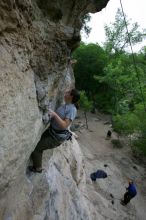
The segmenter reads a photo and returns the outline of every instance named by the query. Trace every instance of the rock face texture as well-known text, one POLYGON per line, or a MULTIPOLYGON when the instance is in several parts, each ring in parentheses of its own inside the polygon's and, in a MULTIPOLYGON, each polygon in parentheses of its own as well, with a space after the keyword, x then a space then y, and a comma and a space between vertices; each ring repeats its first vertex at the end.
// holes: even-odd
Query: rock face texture
POLYGON ((74 85, 74 78, 70 60, 72 51, 79 45, 80 39, 80 30, 82 26, 82 19, 86 13, 99 11, 107 5, 108 0, 80 0, 76 1, 58 0, 51 1, 47 0, 1 0, 0 3, 0 108, 0 219, 9 220, 50 219, 54 220, 59 219, 90 219, 87 211, 86 204, 79 187, 84 180, 83 167, 82 161, 77 154, 79 150, 77 143, 69 143, 65 150, 56 149, 50 157, 49 163, 47 171, 39 176, 28 176, 26 172, 26 168, 29 162, 30 154, 33 151, 46 127, 47 117, 47 107, 49 100, 52 100, 52 108, 54 109, 61 103, 64 89, 74 85))

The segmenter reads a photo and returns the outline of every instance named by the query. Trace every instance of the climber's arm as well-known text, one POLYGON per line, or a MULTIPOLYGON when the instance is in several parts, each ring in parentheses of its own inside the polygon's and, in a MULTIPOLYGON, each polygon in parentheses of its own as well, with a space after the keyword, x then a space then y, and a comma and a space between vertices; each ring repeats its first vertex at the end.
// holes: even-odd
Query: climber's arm
POLYGON ((62 129, 66 129, 71 123, 71 120, 67 118, 65 119, 61 119, 56 112, 55 112, 51 110, 49 110, 49 115, 50 113, 51 118, 54 118, 58 124, 62 129))

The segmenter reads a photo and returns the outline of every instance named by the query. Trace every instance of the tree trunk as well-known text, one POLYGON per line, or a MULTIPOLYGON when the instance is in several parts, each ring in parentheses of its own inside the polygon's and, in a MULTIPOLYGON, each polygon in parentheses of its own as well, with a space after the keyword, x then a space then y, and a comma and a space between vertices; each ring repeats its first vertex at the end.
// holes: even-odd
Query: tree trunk
POLYGON ((85 119, 86 123, 86 127, 88 130, 88 124, 86 111, 84 111, 85 119))

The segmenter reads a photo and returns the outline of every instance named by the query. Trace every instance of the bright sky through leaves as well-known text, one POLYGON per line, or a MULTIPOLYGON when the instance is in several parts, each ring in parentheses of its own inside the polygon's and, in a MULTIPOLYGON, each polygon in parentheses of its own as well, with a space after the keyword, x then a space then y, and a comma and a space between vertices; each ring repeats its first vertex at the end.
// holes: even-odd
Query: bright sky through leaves
MULTIPOLYGON (((120 1, 121 0, 110 0, 106 8, 105 7, 102 11, 95 14, 91 14, 92 17, 90 23, 87 24, 92 28, 92 30, 88 38, 84 35, 86 34, 82 34, 82 41, 83 41, 87 43, 99 43, 100 45, 105 41, 104 24, 109 24, 114 22, 116 13, 118 8, 121 8, 120 1)), ((140 26, 140 30, 145 29, 146 29, 146 0, 122 0, 123 7, 124 11, 127 16, 128 19, 132 19, 131 22, 132 23, 133 23, 137 22, 140 26)), ((141 43, 133 47, 134 52, 138 51, 142 46, 146 46, 146 37, 142 44, 141 43)))

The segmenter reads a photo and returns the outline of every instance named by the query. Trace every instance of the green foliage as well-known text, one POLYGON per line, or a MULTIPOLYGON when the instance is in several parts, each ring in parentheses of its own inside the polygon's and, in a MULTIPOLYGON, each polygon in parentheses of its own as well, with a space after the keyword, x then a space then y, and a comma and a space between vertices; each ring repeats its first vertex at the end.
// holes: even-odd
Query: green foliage
POLYGON ((92 102, 88 100, 87 95, 86 97, 85 91, 81 91, 80 94, 80 103, 79 103, 81 108, 86 112, 90 111, 92 108, 92 102))
POLYGON ((113 148, 122 148, 123 146, 120 140, 118 139, 112 139, 111 142, 113 144, 113 148))
POLYGON ((143 152, 146 156, 146 111, 144 109, 143 103, 140 103, 135 106, 135 110, 134 112, 138 119, 137 125, 137 129, 138 137, 133 141, 133 145, 135 146, 138 151, 143 152))
POLYGON ((137 129, 139 132, 139 137, 144 138, 146 137, 146 112, 144 108, 143 103, 140 103, 136 105, 135 108, 134 113, 138 119, 137 125, 137 129))
POLYGON ((128 27, 129 36, 128 37, 127 31, 124 18, 121 10, 119 9, 118 8, 115 18, 115 22, 111 24, 110 25, 110 26, 105 25, 104 30, 105 28, 106 40, 106 41, 104 45, 107 52, 110 53, 122 51, 129 45, 129 38, 130 36, 130 38, 132 45, 142 41, 143 37, 143 33, 142 33, 138 30, 139 26, 138 23, 136 23, 130 24, 130 20, 128 20, 126 15, 125 15, 127 27, 128 27))
POLYGON ((135 150, 139 152, 144 154, 146 157, 146 138, 138 138, 138 139, 133 141, 133 144, 135 148, 135 150))
POLYGON ((89 21, 91 20, 91 16, 88 14, 87 14, 83 16, 81 20, 82 20, 82 29, 84 33, 85 33, 88 37, 91 31, 91 29, 88 25, 89 21))
POLYGON ((96 108, 98 108, 101 112, 108 113, 112 113, 115 106, 114 105, 112 99, 112 92, 107 88, 106 90, 106 85, 104 88, 104 86, 100 88, 99 87, 99 91, 94 97, 96 108))
POLYGON ((104 51, 99 45, 95 44, 89 44, 87 45, 83 43, 82 42, 80 46, 73 54, 73 58, 77 60, 77 62, 75 65, 74 70, 76 82, 76 87, 80 90, 85 90, 89 98, 93 97, 96 92, 97 94, 98 88, 98 84, 94 78, 94 75, 102 75, 103 71, 104 66, 105 68, 106 62, 106 58, 107 56, 104 51))
POLYGON ((81 91, 80 94, 80 107, 83 109, 86 121, 86 127, 88 130, 88 125, 87 116, 86 112, 91 111, 93 104, 91 101, 89 101, 85 93, 85 91, 81 91))
MULTIPOLYGON (((126 135, 135 135, 134 138, 136 139, 135 144, 140 149, 144 150, 144 146, 146 145, 146 112, 144 112, 144 103, 146 99, 146 46, 139 53, 131 54, 126 51, 126 48, 129 43, 129 41, 123 16, 120 10, 118 10, 115 18, 115 22, 109 26, 105 25, 106 41, 103 48, 97 44, 87 44, 81 43, 80 47, 73 53, 73 58, 77 60, 74 69, 76 83, 76 87, 80 90, 83 90, 80 105, 84 110, 86 118, 86 112, 91 110, 91 103, 89 100, 93 101, 95 107, 104 112, 112 113, 113 117, 113 122, 114 128, 119 134, 126 135)), ((140 33, 138 29, 139 27, 137 23, 131 24, 126 18, 129 32, 129 36, 133 45, 142 41, 143 33, 140 33)))
POLYGON ((122 115, 116 114, 118 115, 114 116, 113 117, 114 130, 119 133, 123 135, 127 135, 132 134, 137 130, 137 126, 138 120, 137 116, 133 113, 127 113, 122 115))
MULTIPOLYGON (((135 89, 138 85, 138 84, 132 63, 131 62, 131 56, 125 53, 119 54, 117 56, 113 56, 109 61, 109 62, 104 69, 104 71, 102 75, 98 75, 94 76, 95 80, 102 86, 102 91, 101 89, 102 95, 100 96, 104 95, 103 99, 107 104, 108 102, 107 107, 104 103, 104 107, 109 111, 113 113, 121 113, 125 112, 126 108, 128 111, 128 102, 130 103, 132 99, 135 94, 135 89), (111 108, 108 107, 108 104, 110 104, 111 108), (104 92, 103 88, 105 88, 104 92)), ((100 103, 103 104, 103 101, 100 103)))
POLYGON ((131 145, 134 146, 136 150, 142 152, 146 155, 146 117, 146 113, 144 109, 143 103, 140 103, 135 106, 135 110, 132 112, 127 112, 126 114, 120 115, 119 114, 113 117, 114 130, 118 132, 119 134, 126 135, 132 134, 133 136, 131 145))

